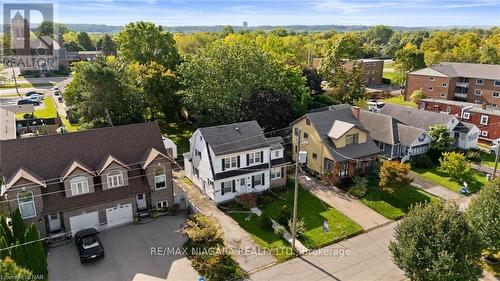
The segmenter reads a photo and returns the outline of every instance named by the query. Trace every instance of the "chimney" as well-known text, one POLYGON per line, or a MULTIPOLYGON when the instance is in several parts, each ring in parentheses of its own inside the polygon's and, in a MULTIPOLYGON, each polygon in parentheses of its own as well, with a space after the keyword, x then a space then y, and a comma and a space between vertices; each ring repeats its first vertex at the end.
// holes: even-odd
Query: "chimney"
POLYGON ((351 106, 351 110, 352 114, 354 117, 354 118, 359 119, 360 109, 360 107, 356 106, 351 106))

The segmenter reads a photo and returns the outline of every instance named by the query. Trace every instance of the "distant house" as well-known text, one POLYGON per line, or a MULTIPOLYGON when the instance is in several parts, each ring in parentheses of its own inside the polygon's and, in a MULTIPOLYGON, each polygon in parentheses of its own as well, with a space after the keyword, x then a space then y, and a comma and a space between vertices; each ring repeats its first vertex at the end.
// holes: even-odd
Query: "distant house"
POLYGON ((190 139, 190 151, 184 154, 184 163, 186 175, 200 190, 204 194, 216 203, 227 201, 244 194, 264 191, 273 186, 286 185, 286 167, 289 162, 285 156, 283 144, 281 137, 266 138, 262 129, 256 121, 250 121, 219 126, 199 128, 195 131, 190 139))
POLYGON ((370 135, 375 141, 378 147, 381 151, 381 155, 389 159, 396 159, 401 158, 406 160, 416 155, 424 154, 429 150, 432 139, 428 133, 423 129, 411 126, 405 125, 389 115, 382 114, 369 111, 361 110, 359 116, 359 120, 368 131, 370 135))
POLYGON ((379 114, 384 114, 392 117, 399 123, 409 126, 422 129, 428 132, 432 126, 439 124, 445 125, 448 129, 450 135, 454 140, 454 146, 464 149, 476 148, 480 132, 479 128, 473 124, 461 122, 456 116, 444 113, 432 112, 414 108, 392 104, 385 104, 379 109, 379 114))
POLYGON ((357 174, 363 174, 371 164, 377 157, 380 151, 376 144, 370 136, 368 131, 358 119, 360 113, 359 108, 345 104, 339 105, 331 106, 312 112, 306 114, 292 123, 292 129, 293 159, 296 160, 296 155, 298 148, 298 136, 300 128, 301 140, 300 149, 307 152, 307 158, 306 167, 312 171, 328 179, 333 182, 338 182, 345 178, 350 178, 357 174))

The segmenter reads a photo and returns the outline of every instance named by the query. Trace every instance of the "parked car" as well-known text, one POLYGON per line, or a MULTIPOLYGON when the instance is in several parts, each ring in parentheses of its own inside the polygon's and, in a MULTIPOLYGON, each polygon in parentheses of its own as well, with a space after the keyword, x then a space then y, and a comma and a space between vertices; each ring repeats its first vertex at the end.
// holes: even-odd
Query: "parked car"
POLYGON ((39 96, 31 96, 26 99, 34 101, 41 103, 43 100, 44 99, 39 96))
POLYGON ((39 92, 34 91, 30 91, 25 94, 27 98, 28 97, 29 97, 33 95, 39 95, 44 96, 44 94, 39 92))
POLYGON ((42 100, 45 98, 44 95, 37 94, 33 94, 27 97, 29 99, 34 99, 34 98, 42 100))
POLYGON ((55 96, 59 96, 61 93, 62 92, 58 89, 54 90, 53 92, 55 96))
POLYGON ((91 261, 105 257, 104 248, 100 239, 98 235, 98 231, 93 228, 87 228, 89 229, 84 229, 77 232, 74 237, 76 246, 80 256, 80 260, 82 264, 91 261))
POLYGON ((490 153, 495 154, 496 154, 497 147, 499 144, 500 143, 500 139, 496 139, 492 141, 492 145, 490 147, 490 153))
POLYGON ((38 101, 33 100, 29 99, 21 99, 17 101, 17 105, 32 104, 35 106, 41 105, 40 104, 40 102, 38 101))

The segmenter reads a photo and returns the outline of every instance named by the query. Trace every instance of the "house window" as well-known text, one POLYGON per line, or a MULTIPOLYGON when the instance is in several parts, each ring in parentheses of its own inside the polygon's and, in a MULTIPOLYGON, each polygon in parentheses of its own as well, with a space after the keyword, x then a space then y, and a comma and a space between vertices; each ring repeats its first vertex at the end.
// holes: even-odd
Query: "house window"
POLYGON ((429 81, 434 81, 435 80, 434 77, 429 77, 429 81))
POLYGON ((237 167, 238 157, 236 156, 231 157, 223 158, 224 168, 227 169, 233 168, 237 167))
POLYGON ((280 157, 280 151, 278 150, 276 151, 275 152, 275 157, 278 158, 280 157))
POLYGON ((272 168, 271 171, 271 179, 278 179, 282 177, 281 170, 283 168, 279 167, 277 168, 272 168))
POLYGON ((442 87, 445 88, 448 86, 447 83, 442 83, 442 87))
POLYGON ((500 80, 495 80, 494 82, 494 86, 500 87, 500 80))
POLYGON ((306 118, 306 123, 307 125, 311 125, 310 119, 308 118, 306 118))
POLYGON ((114 170, 112 171, 111 171, 107 174, 107 178, 108 188, 112 188, 122 186, 124 185, 124 181, 123 174, 120 170, 114 170))
POLYGON ((475 89, 474 95, 479 96, 481 96, 482 92, 481 90, 477 89, 475 89))
POLYGON ((385 143, 381 142, 378 143, 378 148, 381 150, 385 150, 385 143))
POLYGON ((228 181, 222 182, 223 193, 221 194, 224 194, 229 193, 233 191, 233 181, 229 180, 231 181, 228 181))
POLYGON ((35 202, 34 201, 33 192, 29 191, 30 192, 24 191, 23 192, 19 192, 17 195, 18 204, 22 218, 24 219, 34 217, 36 216, 35 202))
POLYGON ((470 113, 468 112, 464 112, 463 114, 463 118, 467 120, 470 118, 470 113))
POLYGON ((258 175, 252 176, 252 187, 263 185, 263 182, 264 174, 262 174, 258 175))
POLYGON ((245 186, 246 184, 246 178, 244 177, 240 179, 240 184, 241 186, 245 186))
POLYGON ((313 153, 312 156, 313 159, 317 159, 317 154, 315 153, 313 153))
POLYGON ((476 85, 483 85, 484 84, 484 80, 482 79, 477 79, 476 81, 476 85))
POLYGON ((262 152, 254 152, 256 153, 252 153, 248 154, 248 165, 256 163, 260 163, 261 161, 261 157, 260 159, 261 153, 262 152))
POLYGON ((500 92, 493 92, 492 95, 492 97, 496 98, 500 98, 500 92))
POLYGON ((305 141, 306 140, 307 142, 308 138, 308 133, 303 133, 303 137, 305 141))
POLYGON ((156 202, 156 209, 158 209, 167 208, 168 206, 168 201, 166 200, 162 201, 160 201, 156 202))
POLYGON ((346 138, 346 145, 353 144, 357 144, 358 142, 358 134, 350 134, 352 135, 347 135, 346 138))
POLYGON ((347 162, 342 162, 344 163, 340 163, 340 169, 338 175, 341 176, 347 176, 348 174, 349 167, 349 163, 347 162))
POLYGON ((70 181, 71 191, 71 192, 73 196, 82 194, 87 193, 89 193, 89 189, 88 180, 87 178, 82 176, 79 176, 74 178, 70 181))
POLYGON ((299 129, 300 128, 296 127, 294 129, 294 135, 297 136, 299 135, 299 129))
POLYGON ((446 93, 441 93, 440 96, 442 98, 446 98, 446 93))
POLYGON ((163 166, 159 166, 154 168, 154 179, 155 189, 158 190, 166 188, 166 180, 165 169, 163 166))
POLYGON ((481 131, 481 136, 486 137, 488 136, 488 131, 481 131))
POLYGON ((433 87, 428 87, 429 92, 430 91, 433 91, 433 87))
POLYGON ((488 116, 486 115, 482 115, 480 120, 480 124, 483 125, 487 125, 488 123, 488 116))
POLYGON ((334 171, 333 170, 334 162, 332 160, 325 158, 324 159, 324 170, 330 172, 334 171))

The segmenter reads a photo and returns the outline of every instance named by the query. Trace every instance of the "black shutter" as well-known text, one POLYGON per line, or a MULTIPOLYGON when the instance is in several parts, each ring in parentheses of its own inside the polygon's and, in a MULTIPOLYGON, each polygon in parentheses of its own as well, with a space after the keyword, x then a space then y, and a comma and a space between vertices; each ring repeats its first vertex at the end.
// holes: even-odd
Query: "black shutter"
POLYGON ((261 185, 264 186, 265 184, 265 173, 264 173, 262 174, 261 175, 262 181, 261 185))
POLYGON ((224 184, 225 183, 221 182, 221 195, 224 195, 224 184))
POLYGON ((235 180, 233 180, 232 183, 232 192, 236 192, 236 187, 235 180))
POLYGON ((246 164, 248 167, 249 163, 249 154, 246 154, 246 164))
POLYGON ((237 167, 240 168, 240 157, 238 154, 237 159, 237 167))
POLYGON ((286 177, 284 175, 284 171, 285 171, 284 167, 281 167, 281 178, 282 178, 286 177))
POLYGON ((264 162, 263 155, 263 151, 260 152, 260 158, 262 164, 264 162))
POLYGON ((254 188, 255 187, 254 182, 254 177, 253 175, 251 179, 252 181, 252 188, 254 188))
POLYGON ((226 170, 225 169, 225 159, 222 159, 222 171, 226 170))

